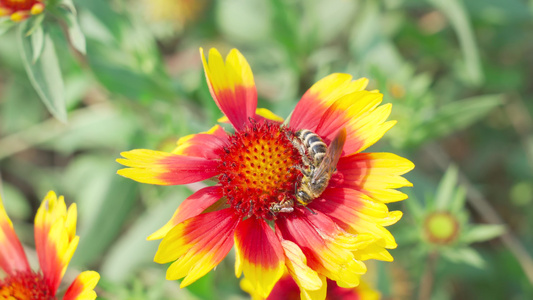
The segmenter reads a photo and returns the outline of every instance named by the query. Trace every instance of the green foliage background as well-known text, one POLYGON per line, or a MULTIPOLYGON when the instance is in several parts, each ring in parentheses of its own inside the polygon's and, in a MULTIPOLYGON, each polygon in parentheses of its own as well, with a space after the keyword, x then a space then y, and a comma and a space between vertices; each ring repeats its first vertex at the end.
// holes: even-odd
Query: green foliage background
MULTIPOLYGON (((529 0, 337 0, 287 1, 235 0, 205 1, 193 16, 184 8, 172 10, 172 18, 165 20, 149 14, 152 7, 173 1, 50 0, 45 13, 19 24, 0 19, 0 168, 3 201, 24 244, 32 246, 32 218, 41 200, 50 188, 65 196, 68 203, 78 202, 80 243, 66 276, 72 279, 80 269, 92 268, 103 275, 97 292, 102 299, 246 299, 234 275, 232 254, 218 268, 187 289, 179 290, 178 283, 164 280, 166 266, 151 262, 158 244, 144 239, 168 220, 179 203, 193 192, 187 187, 158 187, 137 183, 114 174, 120 167, 115 161, 121 151, 137 148, 171 150, 180 136, 207 130, 222 116, 207 91, 198 48, 216 47, 224 54, 235 46, 244 54, 253 69, 259 95, 259 107, 266 107, 281 116, 287 116, 306 89, 323 76, 337 71, 371 79, 370 89, 379 89, 393 105, 392 118, 399 122, 370 152, 390 151, 411 159, 417 168, 406 176, 415 186, 406 190, 412 198, 390 207, 404 211, 404 218, 391 228, 400 247, 392 252, 395 263, 371 263, 367 280, 388 299, 533 299, 533 90, 533 1, 529 0), (448 208, 460 221, 461 241, 447 247, 435 247, 422 238, 425 215, 448 208)), ((185 5, 199 1, 174 0, 185 5)))

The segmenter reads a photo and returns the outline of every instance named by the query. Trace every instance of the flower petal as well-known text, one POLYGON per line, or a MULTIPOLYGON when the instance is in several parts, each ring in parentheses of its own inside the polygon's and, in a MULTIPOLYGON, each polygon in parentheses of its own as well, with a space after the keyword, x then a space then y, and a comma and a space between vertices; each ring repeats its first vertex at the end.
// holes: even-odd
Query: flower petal
POLYGON ((35 245, 44 279, 51 288, 56 291, 79 242, 79 237, 75 235, 75 230, 77 211, 76 204, 73 204, 67 209, 63 196, 57 197, 53 191, 50 191, 42 202, 35 217, 34 233, 35 237, 35 245))
POLYGON ((391 111, 391 104, 386 104, 378 107, 382 100, 383 96, 381 93, 365 91, 359 91, 344 96, 332 104, 322 116, 318 123, 317 127, 314 131, 324 139, 324 141, 329 142, 337 134, 340 129, 345 128, 347 132, 347 139, 344 148, 344 153, 350 154, 364 150, 373 144, 383 136, 396 122, 394 121, 385 122, 391 111))
POLYGON ((249 122, 249 118, 254 118, 257 105, 257 93, 251 69, 245 58, 238 50, 232 49, 226 58, 225 63, 219 52, 215 49, 210 49, 208 62, 206 61, 202 47, 200 48, 206 79, 212 96, 218 107, 228 118, 236 130, 240 130, 249 122))
POLYGON ((338 73, 334 73, 322 79, 313 85, 303 96, 296 106, 290 120, 290 125, 294 130, 307 129, 314 131, 320 119, 325 111, 336 101, 345 95, 364 90, 368 84, 368 79, 361 78, 352 82, 352 76, 348 74, 338 73))
POLYGON ((298 245, 307 258, 309 267, 331 279, 348 286, 356 286, 359 282, 360 275, 366 272, 366 267, 361 261, 355 260, 352 252, 364 247, 374 240, 368 235, 353 235, 346 232, 339 227, 328 217, 318 211, 312 214, 298 207, 294 212, 282 218, 278 218, 276 222, 284 239, 292 241, 298 245))
POLYGON ((130 168, 121 169, 116 173, 139 182, 160 185, 178 185, 191 183, 205 180, 218 174, 217 166, 218 161, 199 157, 180 155, 158 151, 143 149, 137 149, 120 153, 125 159, 117 159, 118 162, 130 168))
POLYGON ((197 134, 193 134, 180 138, 177 143, 177 147, 172 152, 173 154, 189 156, 201 157, 209 159, 216 159, 219 157, 217 152, 224 147, 228 139, 227 133, 219 125, 215 125, 209 131, 197 134))
POLYGON ((157 252, 154 261, 158 263, 165 263, 176 260, 167 270, 167 280, 176 280, 185 277, 181 283, 180 287, 184 287, 192 283, 204 275, 216 266, 227 255, 234 243, 233 237, 235 229, 240 220, 232 209, 223 209, 223 210, 202 214, 192 218, 188 219, 174 227, 163 239, 160 244, 157 252))
POLYGON ((312 269, 307 266, 307 260, 304 254, 300 248, 293 242, 286 240, 282 240, 281 243, 284 250, 285 255, 286 259, 286 265, 289 273, 297 284, 302 290, 318 290, 322 288, 322 281, 317 273, 312 269))
POLYGON ((222 198, 223 194, 220 186, 214 186, 212 187, 207 187, 199 190, 190 196, 181 203, 170 220, 161 228, 147 238, 149 240, 161 239, 174 227, 187 219, 197 216, 221 198, 222 198))
POLYGON ((391 153, 359 153, 341 158, 337 166, 337 171, 340 176, 333 176, 329 186, 336 187, 345 187, 361 191, 376 200, 386 203, 398 201, 406 199, 407 195, 396 190, 398 188, 413 185, 401 176, 414 168, 414 164, 410 161, 406 159, 391 153))
POLYGON ((380 220, 385 219, 388 224, 389 213, 390 214, 386 205, 381 202, 372 199, 363 193, 351 189, 331 188, 327 188, 319 198, 314 200, 308 207, 314 210, 322 212, 329 217, 344 230, 353 234, 359 234, 363 233, 371 235, 377 240, 384 239, 386 248, 395 248, 397 245, 391 233, 382 226, 380 220))
POLYGON ((67 290, 62 300, 94 300, 97 296, 94 290, 100 278, 99 273, 94 271, 85 271, 80 273, 72 283, 67 290))
POLYGON ((241 272, 249 279, 256 292, 263 297, 267 297, 276 283, 281 277, 284 271, 285 259, 280 241, 273 231, 263 219, 249 218, 240 223, 235 232, 236 258, 236 275, 240 278, 241 272))
MULTIPOLYGON (((328 292, 328 285, 327 278, 323 275, 319 275, 319 278, 321 282, 321 288, 317 290, 307 290, 300 288, 300 299, 307 300, 314 300, 329 299, 327 294, 328 292)), ((338 298, 341 299, 346 299, 344 298, 338 298)))
MULTIPOLYGON (((254 118, 256 120, 267 120, 275 122, 281 123, 285 120, 283 118, 278 116, 269 110, 265 108, 257 108, 256 110, 256 114, 254 118)), ((222 123, 229 123, 229 120, 227 116, 223 116, 217 120, 217 122, 222 123)))
POLYGON ((27 271, 31 270, 22 246, 14 230, 13 225, 6 212, 2 202, 1 195, 0 198, 0 268, 10 275, 11 275, 18 271, 27 271))

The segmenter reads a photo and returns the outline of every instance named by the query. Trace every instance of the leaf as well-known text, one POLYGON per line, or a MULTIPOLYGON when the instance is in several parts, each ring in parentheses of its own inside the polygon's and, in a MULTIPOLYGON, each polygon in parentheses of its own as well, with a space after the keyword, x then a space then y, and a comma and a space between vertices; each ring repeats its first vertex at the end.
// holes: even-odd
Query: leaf
POLYGON ((449 166, 446 172, 440 182, 435 196, 435 201, 436 209, 442 211, 444 210, 449 211, 450 207, 456 186, 458 177, 458 171, 457 167, 453 166, 449 166))
POLYGON ((44 32, 42 53, 34 63, 32 61, 35 56, 32 37, 26 35, 31 24, 30 22, 21 24, 18 36, 22 54, 22 60, 30 81, 40 97, 52 115, 59 120, 66 123, 67 119, 67 115, 64 96, 64 87, 60 68, 53 42, 49 35, 44 32))
POLYGON ((461 264, 468 264, 475 267, 481 268, 485 268, 485 260, 481 257, 479 253, 473 249, 468 247, 463 248, 455 249, 449 249, 440 253, 450 261, 454 263, 461 264))
POLYGON ((32 60, 32 64, 35 64, 40 57, 43 51, 44 47, 44 31, 42 26, 40 26, 36 28, 36 29, 30 36, 31 40, 33 55, 32 60))
POLYGON ((60 15, 67 24, 67 28, 69 39, 73 47, 81 53, 85 55, 86 53, 86 41, 85 36, 81 30, 80 26, 77 19, 77 12, 75 7, 71 0, 62 0, 60 6, 58 7, 58 11, 60 15))
POLYGON ((11 21, 11 19, 7 18, 3 18, 5 19, 0 19, 0 36, 2 35, 10 29, 15 25, 15 22, 11 21))
POLYGON ((475 39, 472 27, 467 14, 461 0, 430 0, 450 21, 457 34, 463 55, 463 65, 465 73, 464 79, 474 85, 480 85, 484 80, 478 48, 475 39))
POLYGON ((455 131, 463 129, 481 119, 495 107, 502 104, 502 96, 498 94, 494 95, 486 95, 474 97, 453 102, 443 106, 434 117, 417 127, 419 130, 411 134, 416 137, 414 143, 430 139, 434 139, 445 136, 455 131))
POLYGON ((466 198, 466 188, 463 186, 458 186, 457 188, 454 196, 450 203, 449 208, 450 212, 455 215, 462 211, 464 207, 466 198))
POLYGON ((505 225, 493 224, 482 224, 480 225, 476 225, 466 231, 461 238, 465 243, 470 244, 470 243, 487 241, 502 235, 506 230, 505 225))

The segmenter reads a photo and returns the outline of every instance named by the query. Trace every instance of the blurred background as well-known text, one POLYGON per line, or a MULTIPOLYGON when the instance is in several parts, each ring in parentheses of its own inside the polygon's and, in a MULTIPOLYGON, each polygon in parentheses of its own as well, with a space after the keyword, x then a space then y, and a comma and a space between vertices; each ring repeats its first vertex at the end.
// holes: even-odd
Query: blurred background
POLYGON ((304 92, 320 78, 336 71, 370 79, 370 89, 380 89, 386 102, 394 103, 391 118, 399 123, 368 151, 396 153, 413 161, 417 167, 405 176, 415 185, 404 190, 411 198, 388 206, 405 212, 401 222, 390 227, 400 247, 391 251, 396 260, 392 263, 370 262, 365 281, 385 299, 533 299, 533 46, 533 0, 287 0, 129 0, 65 1, 66 13, 57 13, 49 6, 43 15, 16 25, 5 19, 0 22, 0 162, 2 199, 25 246, 33 247, 33 216, 44 195, 52 189, 78 205, 80 243, 65 277, 72 279, 86 267, 102 273, 97 292, 102 299, 248 299, 234 275, 234 255, 189 288, 179 290, 179 282, 165 281, 166 266, 151 262, 159 242, 144 239, 167 221, 177 207, 192 191, 186 187, 160 187, 137 183, 114 174, 120 167, 115 161, 120 152, 136 148, 171 150, 180 136, 208 130, 222 115, 210 97, 202 69, 198 48, 218 48, 224 56, 232 48, 238 48, 251 64, 259 94, 259 107, 265 107, 286 118, 304 92), (45 37, 31 40, 23 34, 30 29, 45 37))

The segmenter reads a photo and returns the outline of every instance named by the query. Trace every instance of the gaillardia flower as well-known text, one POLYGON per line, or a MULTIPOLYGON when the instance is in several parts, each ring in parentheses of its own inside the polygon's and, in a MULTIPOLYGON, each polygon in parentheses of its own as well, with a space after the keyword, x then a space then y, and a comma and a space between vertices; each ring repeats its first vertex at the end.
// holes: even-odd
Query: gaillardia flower
MULTIPOLYGON (((15 232, 11 221, 8 217, 0 198, 0 267, 8 276, 0 280, 0 299, 19 299, 48 300, 57 299, 57 291, 68 264, 77 246, 79 237, 75 235, 77 214, 76 205, 71 205, 68 210, 62 196, 58 198, 54 192, 50 191, 41 204, 37 212, 34 225, 35 245, 41 271, 33 271, 30 267, 22 246, 15 232)), ((99 279, 99 274, 93 270, 81 272, 68 288, 63 296, 63 300, 87 300, 96 298, 96 294, 93 290, 99 279)))
POLYGON ((5 16, 10 16, 11 19, 16 22, 19 22, 27 18, 32 15, 36 15, 42 13, 45 7, 43 1, 35 0, 0 0, 0 17, 5 16))
MULTIPOLYGON (((356 287, 352 288, 343 288, 338 286, 336 282, 328 279, 327 282, 327 290, 321 290, 314 294, 311 294, 312 298, 318 299, 335 300, 379 300, 381 296, 379 292, 371 288, 368 284, 363 281, 356 287)), ((251 295, 251 300, 298 300, 302 298, 299 287, 293 279, 286 273, 276 284, 270 294, 266 299, 257 294, 248 280, 245 278, 241 280, 240 285, 243 290, 251 295)))
POLYGON ((358 286, 360 275, 367 271, 363 261, 368 259, 393 260, 387 249, 396 248, 394 237, 383 227, 397 222, 403 213, 397 211, 389 212, 385 203, 406 199, 406 195, 393 189, 411 184, 401 176, 414 167, 410 161, 389 153, 360 153, 384 135, 396 122, 386 121, 391 109, 391 104, 381 105, 382 93, 364 90, 368 79, 353 80, 348 74, 331 74, 311 87, 296 106, 288 123, 282 124, 283 119, 264 109, 257 109, 257 94, 251 70, 245 58, 235 49, 230 52, 225 61, 216 49, 210 49, 208 62, 200 48, 208 86, 217 105, 226 116, 220 121, 231 123, 235 133, 228 133, 218 125, 205 132, 180 138, 173 153, 141 149, 124 152, 118 162, 130 168, 119 170, 118 174, 144 183, 164 185, 187 184, 215 177, 217 184, 199 190, 184 200, 168 223, 151 235, 148 239, 162 239, 154 260, 159 263, 173 262, 167 270, 167 280, 183 279, 181 287, 189 285, 220 263, 234 245, 236 252, 236 276, 244 275, 259 295, 266 298, 287 269, 304 294, 326 289, 327 277, 343 287, 358 286), (299 197, 301 191, 310 197, 299 197), (336 149, 330 151, 332 140, 336 149))

